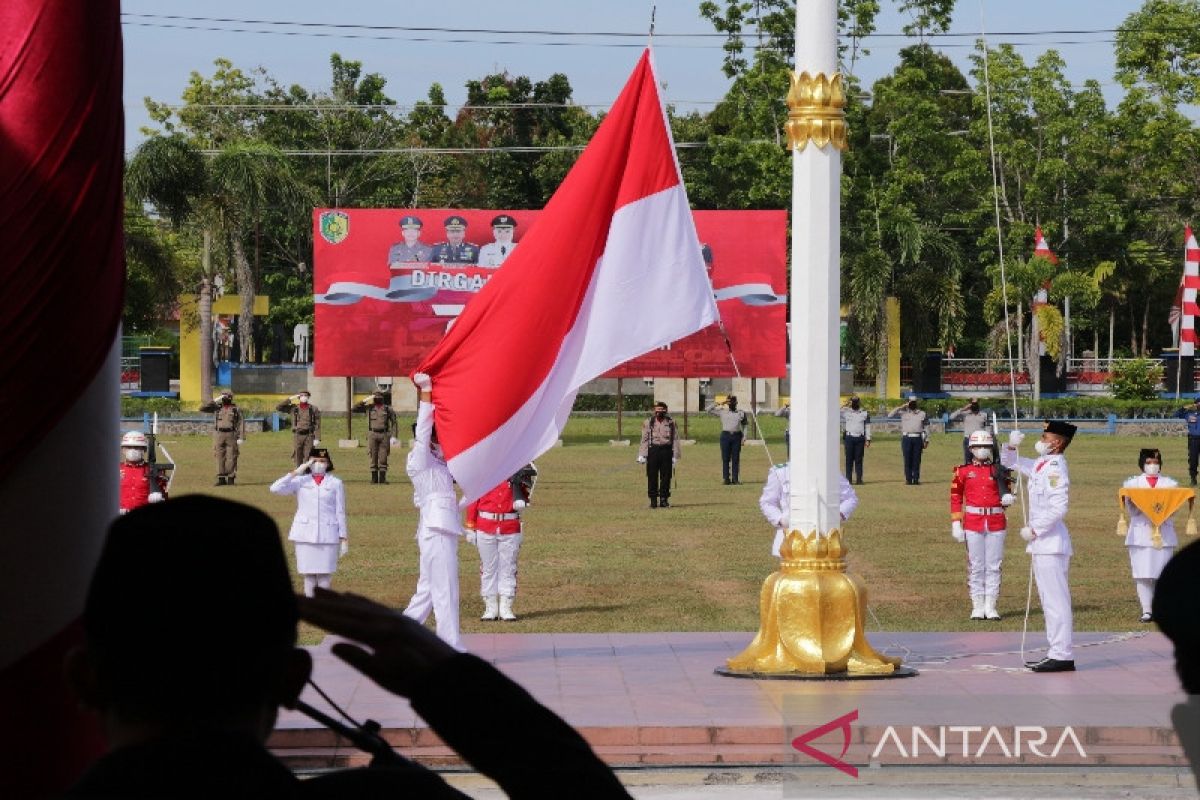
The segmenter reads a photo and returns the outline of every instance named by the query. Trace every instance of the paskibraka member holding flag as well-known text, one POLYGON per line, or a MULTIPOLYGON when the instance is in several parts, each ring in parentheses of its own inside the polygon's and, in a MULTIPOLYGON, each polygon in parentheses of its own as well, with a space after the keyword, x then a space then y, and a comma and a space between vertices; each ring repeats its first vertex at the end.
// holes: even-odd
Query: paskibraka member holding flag
POLYGON ((1038 459, 1019 458, 1017 448, 1025 436, 1018 430, 1010 431, 1008 445, 1001 451, 1001 462, 1004 466, 1017 469, 1029 479, 1028 490, 1029 498, 1027 522, 1020 535, 1028 542, 1026 550, 1031 556, 1049 642, 1047 657, 1026 665, 1036 672, 1075 671, 1072 648, 1073 622, 1068 573, 1072 548, 1070 536, 1064 521, 1068 506, 1070 480, 1064 454, 1077 429, 1075 425, 1052 419, 1046 425, 1040 440, 1035 443, 1038 459))
POLYGON ((447 466, 434 424, 434 405, 432 401, 432 381, 429 375, 418 372, 412 379, 420 393, 417 419, 414 428, 415 443, 407 459, 407 473, 414 486, 414 503, 420 514, 416 537, 419 550, 419 575, 416 590, 403 613, 423 624, 431 613, 435 616, 437 634, 448 644, 461 651, 457 547, 463 533, 454 480, 447 466))

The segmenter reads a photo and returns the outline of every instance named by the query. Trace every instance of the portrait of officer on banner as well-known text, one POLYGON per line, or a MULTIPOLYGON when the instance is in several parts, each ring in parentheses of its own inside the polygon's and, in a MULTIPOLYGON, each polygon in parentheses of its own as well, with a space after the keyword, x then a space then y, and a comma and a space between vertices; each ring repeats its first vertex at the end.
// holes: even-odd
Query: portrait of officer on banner
POLYGON ((425 263, 431 260, 432 247, 420 241, 423 223, 419 217, 412 215, 404 215, 399 222, 403 241, 391 245, 388 254, 388 266, 394 268, 399 265, 410 263, 425 263))
POLYGON ((491 223, 493 232, 494 241, 481 247, 478 264, 481 266, 488 267, 499 267, 515 249, 518 245, 513 240, 516 224, 516 219, 506 213, 494 217, 491 223))
POLYGON ((433 247, 430 259, 433 263, 450 264, 477 264, 479 259, 480 247, 476 244, 464 241, 468 222, 461 216, 453 215, 445 219, 444 224, 446 240, 437 244, 433 247))

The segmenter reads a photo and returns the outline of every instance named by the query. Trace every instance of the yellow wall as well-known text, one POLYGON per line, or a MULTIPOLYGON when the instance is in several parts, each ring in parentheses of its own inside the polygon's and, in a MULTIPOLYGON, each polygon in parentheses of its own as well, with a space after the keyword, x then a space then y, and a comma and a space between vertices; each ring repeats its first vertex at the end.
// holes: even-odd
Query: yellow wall
MULTIPOLYGON (((180 311, 180 400, 182 404, 196 404, 209 400, 200 396, 200 340, 196 307, 199 298, 195 295, 183 295, 179 297, 180 311)), ((237 315, 240 311, 241 299, 235 295, 225 295, 213 302, 213 315, 237 315)), ((269 297, 256 295, 254 299, 253 312, 255 316, 265 316, 269 310, 269 297)))
POLYGON ((888 361, 886 397, 891 398, 900 398, 900 361, 901 357, 900 340, 900 305, 897 297, 886 297, 886 309, 888 344, 887 363, 888 361))

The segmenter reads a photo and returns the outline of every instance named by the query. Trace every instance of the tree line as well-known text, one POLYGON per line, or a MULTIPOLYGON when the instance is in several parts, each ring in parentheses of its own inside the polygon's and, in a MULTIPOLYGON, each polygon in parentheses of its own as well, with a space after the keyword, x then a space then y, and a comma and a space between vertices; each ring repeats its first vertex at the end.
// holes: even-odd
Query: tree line
MULTIPOLYGON (((843 162, 842 297, 851 310, 848 346, 862 378, 874 377, 886 354, 885 297, 900 299, 903 351, 912 358, 933 347, 971 357, 1004 356, 1015 337, 1052 339, 1050 351, 1060 354, 1063 300, 1070 298, 1073 349, 1147 355, 1173 343, 1167 317, 1182 274, 1183 228, 1193 221, 1200 182, 1200 131, 1189 115, 1200 89, 1200 0, 1148 0, 1125 20, 1115 37, 1116 76, 1124 95, 1112 108, 1103 97, 1103 75, 1073 86, 1063 56, 1053 49, 1028 62, 1010 45, 975 49, 965 75, 937 46, 937 35, 949 31, 954 0, 896 0, 911 39, 889 74, 866 87, 853 74, 881 10, 878 0, 841 0, 840 57, 846 79, 850 147, 843 162), (1041 228, 1059 263, 1032 256, 1036 228, 1041 228), (1027 300, 1045 287, 1050 304, 1030 316, 1027 300), (1015 327, 1017 301, 1025 303, 1022 332, 1015 327), (1006 328, 1002 287, 1007 288, 1010 324, 1006 328)), ((210 342, 213 285, 222 283, 243 297, 239 342, 251 347, 250 300, 256 292, 272 296, 269 324, 312 323, 311 210, 314 206, 541 208, 604 116, 574 104, 569 77, 558 72, 540 81, 500 72, 467 82, 466 105, 453 110, 436 82, 422 99, 402 108, 388 93, 384 77, 335 52, 327 90, 281 85, 263 68, 246 70, 218 58, 210 75, 192 74, 177 105, 146 99, 154 125, 127 165, 126 235, 129 282, 125 330, 153 330, 183 291, 198 293, 202 342, 210 342)), ((795 0, 705 0, 697 11, 726 37, 723 70, 732 83, 724 98, 708 112, 668 110, 691 203, 698 209, 790 208, 790 157, 783 146, 795 0)))

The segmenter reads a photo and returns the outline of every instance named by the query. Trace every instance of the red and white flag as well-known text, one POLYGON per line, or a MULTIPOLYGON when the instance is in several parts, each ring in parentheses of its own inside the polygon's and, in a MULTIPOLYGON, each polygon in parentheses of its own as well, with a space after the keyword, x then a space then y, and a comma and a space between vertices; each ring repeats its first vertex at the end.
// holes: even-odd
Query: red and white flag
POLYGON ((83 638, 79 621, 89 580, 109 522, 117 514, 117 451, 119 431, 119 344, 115 344, 123 305, 124 273, 122 176, 124 157, 120 7, 118 0, 90 0, 86 2, 0 1, 0 215, 5 221, 5 252, 0 261, 0 313, 7 339, 0 356, 0 416, 13 422, 6 432, 6 457, 0 461, 0 501, 5 523, 0 529, 0 798, 34 798, 61 794, 104 748, 99 720, 81 708, 63 680, 63 655, 83 638))
MULTIPOLYGON (((1034 256, 1045 258, 1053 265, 1058 265, 1058 260, 1048 246, 1040 226, 1035 229, 1035 237, 1034 256)), ((1048 293, 1050 286, 1050 282, 1046 280, 1041 288, 1035 294, 1032 302, 1036 305, 1048 303, 1048 293)))
POLYGON ((477 498, 557 442, 580 386, 623 362, 674 341, 717 321, 718 314, 656 83, 651 54, 647 48, 613 107, 520 246, 478 295, 470 301, 455 324, 419 368, 432 376, 436 428, 451 471, 468 500, 477 498))
POLYGON ((1197 291, 1200 287, 1200 249, 1189 225, 1185 232, 1185 255, 1183 279, 1181 285, 1181 296, 1179 300, 1181 308, 1179 343, 1179 356, 1184 357, 1194 356, 1197 337, 1195 326, 1196 318, 1200 313, 1200 307, 1197 303, 1197 291))

